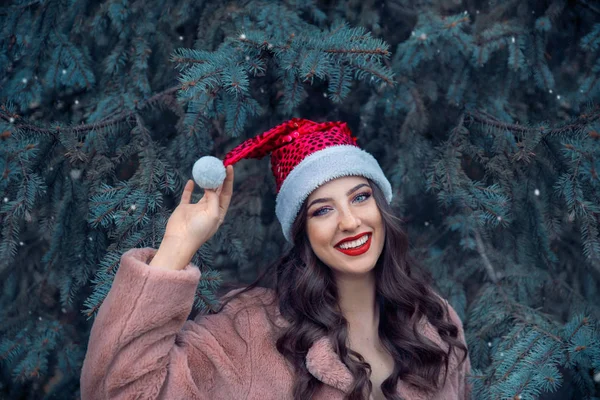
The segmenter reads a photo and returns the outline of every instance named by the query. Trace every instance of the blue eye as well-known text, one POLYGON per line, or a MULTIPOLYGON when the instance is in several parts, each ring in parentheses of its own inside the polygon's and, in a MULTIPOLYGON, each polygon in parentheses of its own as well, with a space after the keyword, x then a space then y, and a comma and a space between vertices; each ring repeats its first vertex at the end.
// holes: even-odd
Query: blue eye
POLYGON ((327 209, 328 208, 324 207, 322 208, 321 208, 315 211, 312 215, 313 216, 317 216, 324 215, 320 212, 327 209))
MULTIPOLYGON (((362 192, 354 197, 353 201, 357 201, 361 203, 367 200, 371 197, 371 193, 367 192, 362 192), (356 200, 359 199, 362 198, 362 200, 356 200)), ((312 216, 320 216, 325 214, 321 211, 325 211, 329 208, 327 207, 323 207, 319 209, 312 213, 312 216)))
POLYGON ((367 199, 371 197, 371 194, 368 192, 364 192, 359 194, 353 199, 355 200, 361 197, 364 197, 364 200, 358 202, 363 202, 367 200, 367 199))

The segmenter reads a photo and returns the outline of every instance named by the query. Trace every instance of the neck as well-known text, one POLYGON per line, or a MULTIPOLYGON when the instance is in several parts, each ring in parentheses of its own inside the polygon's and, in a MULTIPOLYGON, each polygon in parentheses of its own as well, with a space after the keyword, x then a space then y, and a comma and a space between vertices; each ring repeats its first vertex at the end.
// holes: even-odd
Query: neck
POLYGON ((378 337, 379 313, 376 297, 375 276, 373 271, 366 276, 350 276, 346 275, 336 277, 339 297, 339 307, 344 317, 348 322, 349 336, 349 340, 356 345, 366 345, 369 343, 374 343, 376 338, 378 337))

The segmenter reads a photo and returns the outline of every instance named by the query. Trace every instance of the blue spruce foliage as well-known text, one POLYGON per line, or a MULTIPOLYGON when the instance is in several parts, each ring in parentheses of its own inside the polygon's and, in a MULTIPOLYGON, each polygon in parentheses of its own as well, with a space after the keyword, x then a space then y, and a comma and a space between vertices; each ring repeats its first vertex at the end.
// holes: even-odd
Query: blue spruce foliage
MULTIPOLYGON (((348 121, 361 146, 378 158, 394 189, 393 207, 403 219, 411 241, 411 250, 435 278, 436 288, 455 307, 464 324, 473 370, 470 379, 475 399, 600 399, 600 178, 600 7, 590 0, 530 2, 471 1, 467 2, 390 0, 382 2, 304 0, 170 1, 163 0, 47 1, 14 0, 0 9, 0 398, 79 398, 79 377, 92 320, 111 287, 122 253, 132 248, 158 246, 196 158, 209 154, 221 157, 233 146, 291 117, 348 121)), ((203 271, 194 302, 194 314, 215 311, 226 282, 250 282, 266 264, 276 260, 286 246, 274 210, 275 187, 267 159, 238 164, 234 197, 224 224, 191 260, 203 271)))

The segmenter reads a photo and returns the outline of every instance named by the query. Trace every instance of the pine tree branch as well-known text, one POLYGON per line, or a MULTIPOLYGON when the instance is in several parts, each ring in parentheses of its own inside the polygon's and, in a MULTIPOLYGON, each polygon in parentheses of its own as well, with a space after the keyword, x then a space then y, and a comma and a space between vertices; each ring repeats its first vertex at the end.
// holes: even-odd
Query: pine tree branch
POLYGON ((19 115, 9 113, 4 106, 0 107, 0 119, 10 123, 11 118, 14 119, 13 125, 18 129, 26 130, 38 133, 56 136, 59 132, 74 133, 79 133, 86 132, 103 128, 131 119, 137 111, 143 109, 149 105, 159 100, 163 97, 170 96, 182 88, 179 85, 165 90, 156 94, 142 102, 138 105, 137 109, 126 113, 121 113, 114 117, 108 119, 104 119, 94 123, 87 124, 83 124, 66 128, 63 128, 57 125, 53 128, 45 128, 26 122, 17 122, 22 119, 19 115))
POLYGON ((600 106, 596 106, 591 114, 582 114, 577 118, 575 122, 561 127, 547 130, 543 127, 537 128, 533 128, 516 124, 506 123, 491 117, 483 111, 477 110, 471 111, 469 110, 465 111, 465 116, 477 122, 500 129, 514 132, 529 133, 542 132, 543 136, 563 134, 581 129, 583 126, 588 125, 600 119, 600 106))
POLYGON ((484 266, 489 277, 493 283, 497 283, 498 281, 497 275, 487 255, 485 247, 482 239, 478 229, 475 229, 475 235, 477 247, 477 250, 483 261, 484 266))
MULTIPOLYGON (((42 2, 39 0, 34 0, 30 2, 25 4, 15 5, 10 6, 9 10, 10 9, 25 9, 30 7, 34 5, 38 5, 42 2)), ((8 15, 8 13, 0 13, 0 16, 8 15)))
MULTIPOLYGON (((386 57, 390 54, 387 50, 379 48, 374 49, 341 48, 321 49, 315 48, 305 45, 303 49, 320 51, 324 53, 337 54, 360 55, 372 55, 386 57)), ((283 50, 289 49, 291 40, 296 36, 292 35, 289 42, 284 46, 280 46, 265 42, 261 43, 245 38, 239 38, 238 40, 257 48, 258 49, 262 49, 266 47, 270 49, 275 48, 283 50)), ((376 76, 387 84, 393 86, 394 82, 388 79, 377 71, 358 64, 359 63, 350 63, 354 68, 362 70, 372 75, 376 76)))
POLYGON ((370 55, 387 56, 390 54, 389 51, 383 49, 377 48, 374 50, 367 49, 345 48, 338 49, 325 49, 321 51, 328 53, 337 54, 335 53, 346 54, 353 54, 370 55))
POLYGON ((200 82, 206 80, 206 79, 222 73, 223 71, 222 69, 219 69, 212 71, 209 73, 201 76, 194 80, 187 82, 184 83, 181 87, 182 90, 186 90, 197 85, 199 81, 200 82))
POLYGON ((591 5, 587 0, 579 0, 577 3, 597 14, 600 15, 600 9, 596 8, 596 7, 591 5))

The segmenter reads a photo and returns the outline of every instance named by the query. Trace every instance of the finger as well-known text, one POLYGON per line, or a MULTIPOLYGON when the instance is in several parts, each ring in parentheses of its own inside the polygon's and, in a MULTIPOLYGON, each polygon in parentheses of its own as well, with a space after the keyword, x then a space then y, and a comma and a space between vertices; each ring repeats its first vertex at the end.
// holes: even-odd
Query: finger
POLYGON ((220 213, 219 202, 219 197, 215 189, 205 189, 205 191, 203 199, 206 199, 206 207, 209 214, 214 216, 218 218, 220 216, 219 211, 220 213))
POLYGON ((226 169, 227 173, 226 178, 222 186, 222 189, 220 195, 220 214, 223 219, 230 204, 231 199, 233 190, 234 173, 233 166, 229 165, 226 169))
POLYGON ((188 180, 185 185, 183 191, 180 202, 180 204, 186 204, 190 203, 191 197, 193 190, 194 186, 194 182, 192 180, 188 180))

